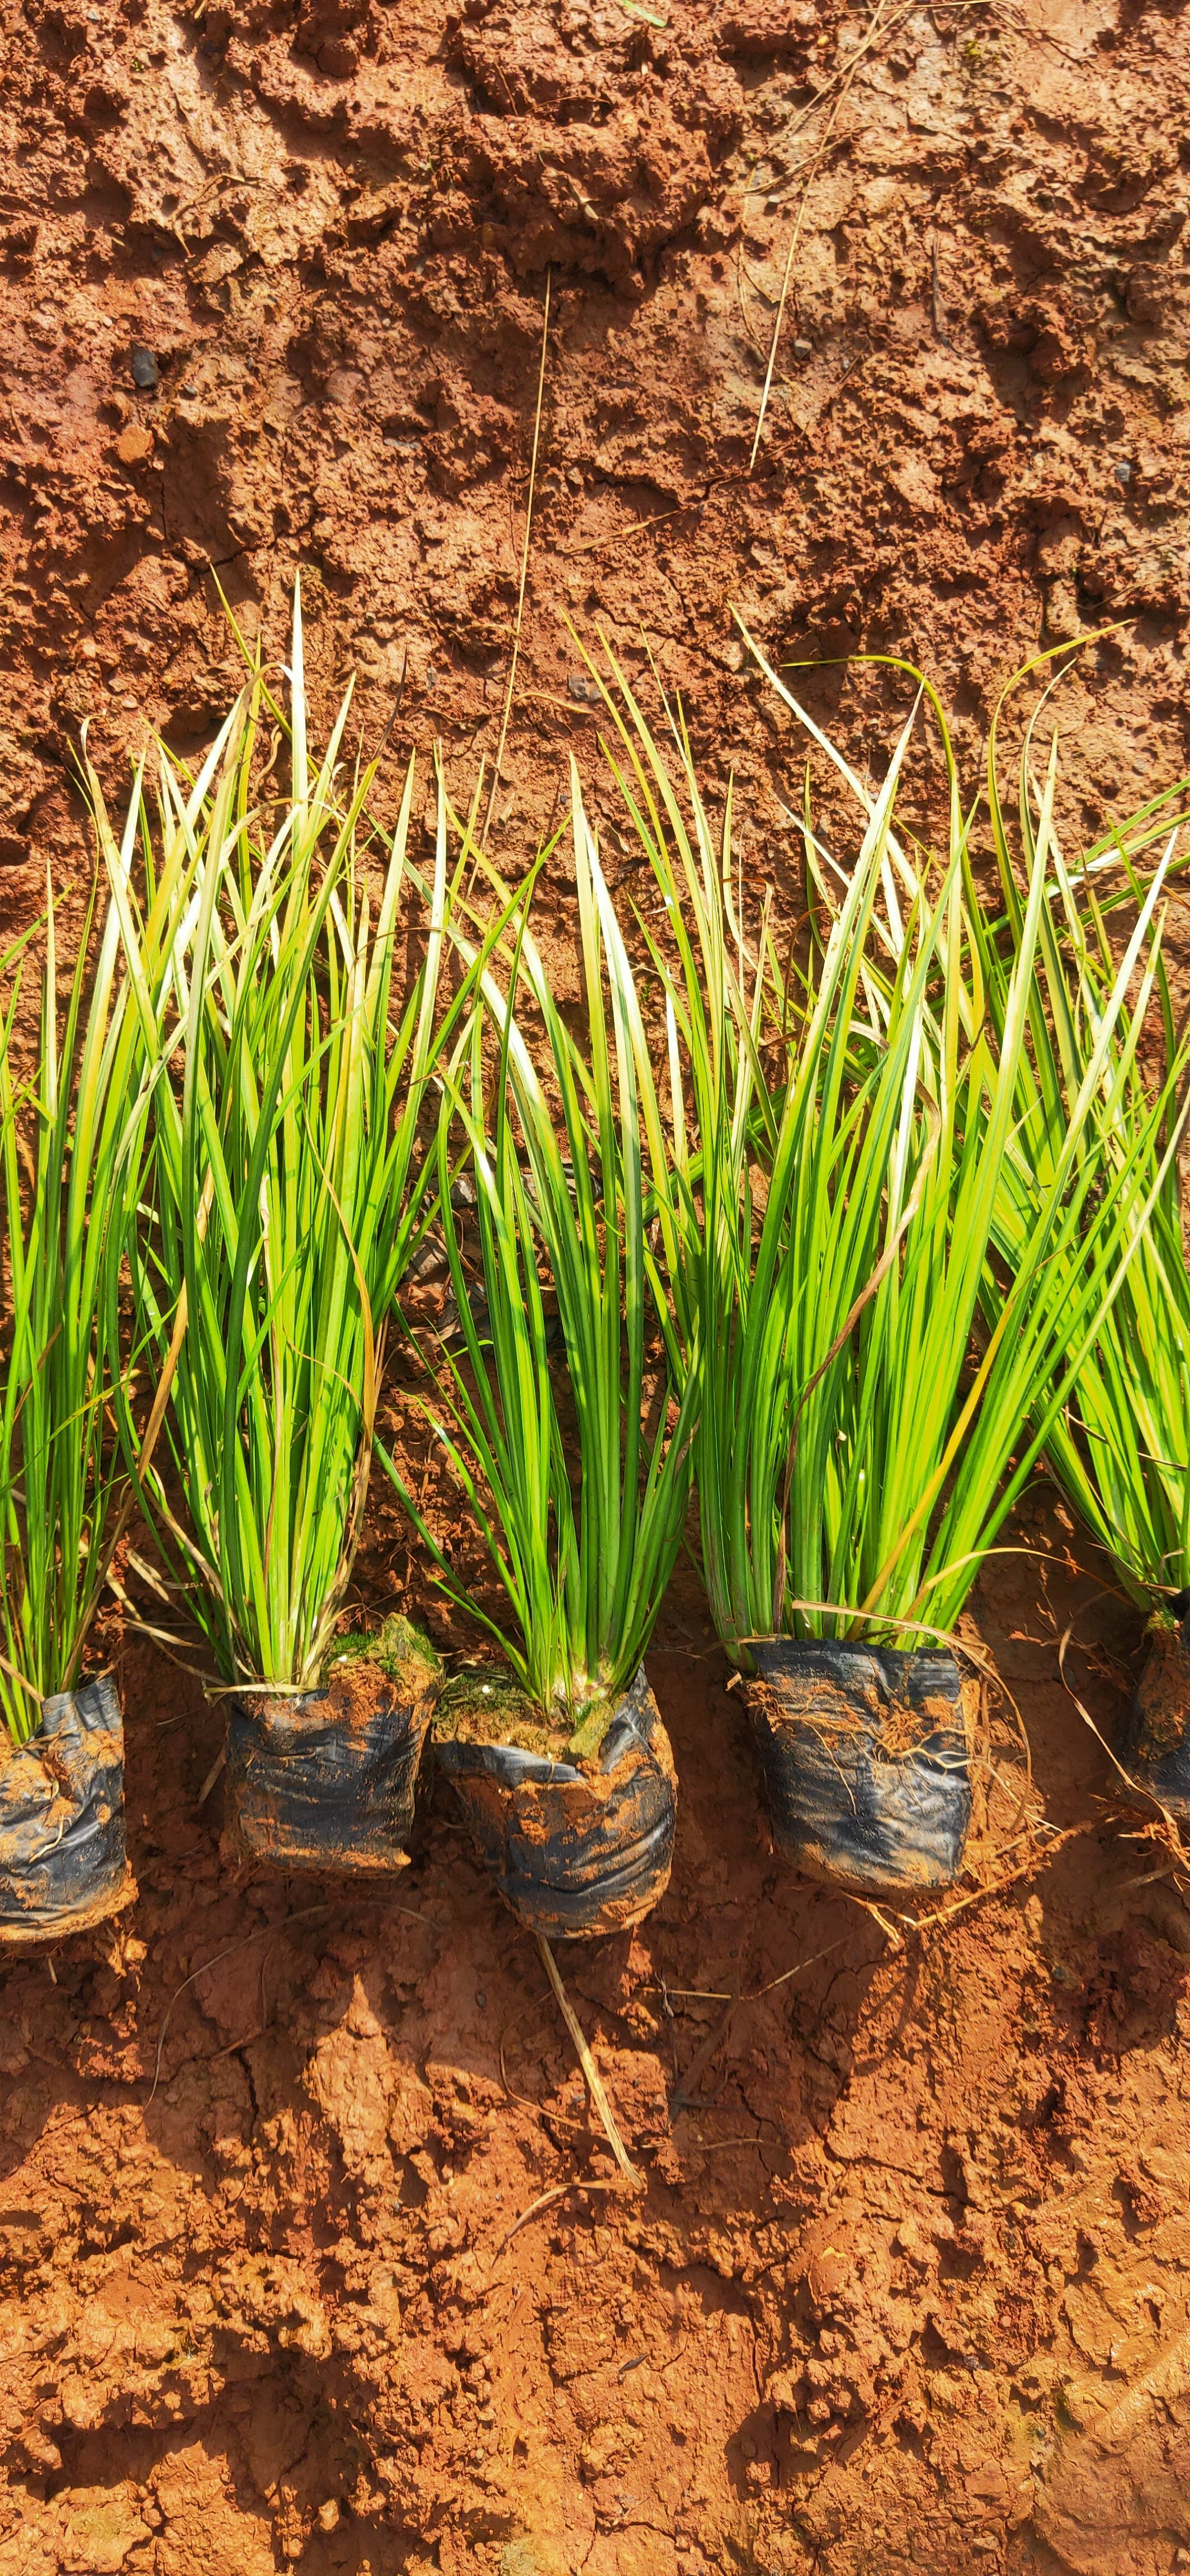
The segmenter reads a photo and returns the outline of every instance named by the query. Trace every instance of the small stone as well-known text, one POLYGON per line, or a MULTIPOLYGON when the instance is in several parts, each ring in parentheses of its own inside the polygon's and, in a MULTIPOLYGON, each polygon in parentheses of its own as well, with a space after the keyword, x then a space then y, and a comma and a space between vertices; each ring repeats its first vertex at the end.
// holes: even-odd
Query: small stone
POLYGON ((330 2534, 338 2527, 340 2519, 340 2507, 337 2499, 330 2498, 319 2507, 317 2515, 318 2526, 322 2532, 330 2534))
POLYGON ((793 354, 798 357, 804 359, 813 354, 813 346, 808 340, 798 339, 792 343, 793 354))
POLYGON ((143 345, 133 344, 130 353, 130 364, 133 381, 140 390, 154 390, 159 384, 159 372, 157 362, 152 352, 143 345))
POLYGON ((192 384, 185 384, 181 389, 182 397, 186 399, 196 399, 198 394, 198 387, 192 384))
POLYGON ((487 2000, 485 1991, 477 1990, 475 1997, 475 2002, 478 2009, 485 2009, 487 2000))
POLYGON ((1116 464, 1114 470, 1116 477, 1122 484, 1126 485, 1131 481, 1134 469, 1130 461, 1123 460, 1116 464))
POLYGON ((144 462, 153 454, 154 440, 152 431, 132 422, 124 428, 116 442, 116 453, 122 463, 128 466, 134 466, 144 462))
POLYGON ((130 695, 123 698, 120 702, 122 709, 127 712, 133 712, 137 709, 138 701, 135 696, 130 695))
POLYGON ((569 696, 581 704, 591 706, 599 706, 602 702, 602 694, 596 681, 584 673, 569 673, 567 681, 567 688, 569 696))

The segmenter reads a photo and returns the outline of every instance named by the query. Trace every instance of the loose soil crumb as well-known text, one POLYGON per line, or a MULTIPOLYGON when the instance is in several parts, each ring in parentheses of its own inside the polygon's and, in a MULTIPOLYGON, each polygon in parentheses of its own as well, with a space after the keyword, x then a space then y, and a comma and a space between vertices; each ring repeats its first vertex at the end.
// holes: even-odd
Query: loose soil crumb
MULTIPOLYGON (((643 15, 606 0, 535 5, 1 0, 5 346, 0 354, 1 923, 15 933, 40 910, 47 857, 78 919, 92 860, 67 748, 82 718, 111 798, 155 726, 196 757, 240 683, 217 588, 276 652, 300 568, 312 688, 324 709, 356 669, 362 731, 443 750, 460 805, 501 731, 549 263, 552 313, 525 624, 491 847, 505 867, 533 856, 573 747, 613 886, 640 893, 564 616, 607 635, 657 714, 646 654, 682 694, 709 793, 736 771, 740 868, 797 914, 802 741, 747 663, 730 606, 872 776, 886 759, 909 685, 852 650, 908 654, 942 685, 969 773, 1003 677, 1031 652, 1103 626, 1058 691, 1067 838, 1098 830, 1190 766, 1186 681, 1187 15, 1138 0, 1007 0, 909 10, 859 57, 866 16, 828 0, 670 0, 643 15), (789 239, 809 182, 760 457, 748 463, 789 239), (825 149, 814 97, 854 70, 825 149)), ((1164 2576, 1190 2544, 1190 2184, 1185 2063, 1190 1916, 1160 1852, 1114 1818, 1111 1768, 1058 1679, 1058 1640, 1080 1700, 1109 1733, 1136 1678, 1141 1625, 1044 1506, 976 1596, 976 1622, 1025 1718, 1048 1822, 1080 1833, 1045 1861, 1025 1820, 1000 1872, 1035 1872, 896 1947, 867 1912, 791 1876, 770 1853, 747 1728, 692 1584, 677 1587, 650 1666, 682 1778, 672 1887, 643 1927, 567 1957, 567 1980, 647 2194, 622 2200, 542 1972, 443 1805, 429 1814, 397 1897, 235 1872, 219 1860, 220 1790, 199 1807, 222 1721, 174 1666, 120 1639, 137 1910, 0 1976, 0 2572, 123 2569, 159 2576, 306 2575, 693 2576, 972 2576, 1164 2576)), ((424 1570, 393 1505, 374 1495, 361 1608, 418 1610, 424 1570)), ((541 889, 540 936, 562 992, 578 986, 564 851, 541 889)), ((473 1579, 456 1501, 429 1482, 425 1513, 473 1579)), ((1166 950, 1185 983, 1187 899, 1175 888, 1166 950)), ((413 1406, 395 1385, 391 1439, 414 1449, 413 1406)))

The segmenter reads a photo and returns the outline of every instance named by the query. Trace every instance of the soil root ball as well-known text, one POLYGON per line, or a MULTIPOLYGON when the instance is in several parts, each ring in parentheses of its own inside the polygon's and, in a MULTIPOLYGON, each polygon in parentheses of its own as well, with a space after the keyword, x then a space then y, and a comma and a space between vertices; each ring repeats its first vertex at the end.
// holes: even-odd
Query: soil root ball
POLYGON ((670 1879, 676 1812, 676 1776, 669 1740, 643 1667, 619 1703, 593 1761, 556 1761, 510 1744, 481 1744, 454 1738, 436 1740, 435 1755, 453 1786, 485 1864, 518 1921, 549 1938, 574 1938, 621 1931, 640 1921, 662 1897, 670 1879))
POLYGON ((413 1822, 415 1785, 432 1702, 430 1694, 410 1699, 356 1667, 325 1690, 301 1694, 238 1693, 229 1701, 227 1753, 229 1812, 228 1842, 233 1851, 288 1869, 365 1874, 395 1873, 407 1866, 406 1844, 413 1822))
POLYGON ((758 1676, 746 1685, 747 1708, 758 1740, 776 1847, 805 1874, 861 1894, 945 1887, 958 1873, 971 1815, 970 1755, 978 1685, 963 1680, 949 1651, 908 1653, 822 1640, 803 1642, 777 1638, 749 1641, 758 1676))
POLYGON ((138 1890, 128 1868, 125 1839, 123 1718, 119 1696, 111 1675, 101 1675, 70 1692, 53 1695, 42 1703, 42 1725, 25 1746, 0 1751, 0 1948, 61 1938, 99 1922, 135 1899, 138 1890))

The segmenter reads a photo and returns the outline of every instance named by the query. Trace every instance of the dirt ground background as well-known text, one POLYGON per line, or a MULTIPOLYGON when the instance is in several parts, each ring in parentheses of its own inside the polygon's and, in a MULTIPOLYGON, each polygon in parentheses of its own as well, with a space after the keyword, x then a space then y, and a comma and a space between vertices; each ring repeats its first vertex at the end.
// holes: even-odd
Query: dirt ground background
MULTIPOLYGON (((82 718, 113 797, 152 727, 197 750, 238 685, 211 565, 246 626, 278 640, 300 565, 318 698, 358 671, 363 732, 416 744, 440 739, 460 794, 499 733, 516 599, 547 274, 551 300, 540 467, 520 672, 494 834, 499 857, 531 856, 572 747, 610 824, 566 616, 681 686, 709 788, 737 771, 745 868, 792 895, 799 751, 793 726, 747 669, 730 604, 833 722, 861 770, 886 751, 905 684, 831 661, 858 648, 911 655, 944 687, 970 776, 999 684, 1029 652, 1121 617, 1062 689, 1067 828, 1092 831, 1190 767, 1184 652, 1189 320, 1183 259, 1190 59, 1183 11, 1130 0, 1018 0, 865 14, 805 0, 542 0, 542 5, 30 0, 2 7, 0 526, 5 693, 0 713, 0 926, 30 918, 49 867, 76 901, 91 861, 68 758, 82 718), (802 220, 758 464, 748 459, 788 242, 802 220)), ((651 1665, 683 1781, 673 1889, 643 1930, 565 1962, 647 2195, 620 2199, 535 1950, 498 1908, 444 1802, 431 1807, 396 1898, 232 1874, 219 1858, 218 1716, 162 1658, 111 1630, 129 1717, 129 1820, 142 1901, 115 1930, 0 1972, 0 2566, 3 2576, 489 2570, 513 2576, 1013 2570, 1151 2576, 1190 2562, 1190 2163, 1183 2047, 1190 1920, 1152 1847, 1112 1823, 1109 1764, 1058 1677, 1058 1640, 1075 1620, 1068 1672, 1096 1724, 1110 1729, 1140 1654, 1140 1628, 1042 1488, 973 1608, 1026 1721, 1049 1826, 1076 1835, 1006 1890, 905 1944, 773 1860, 745 1728, 690 1577, 676 1588, 651 1665)), ((378 1507, 360 1580, 376 1606, 419 1593, 405 1537, 378 1507)))

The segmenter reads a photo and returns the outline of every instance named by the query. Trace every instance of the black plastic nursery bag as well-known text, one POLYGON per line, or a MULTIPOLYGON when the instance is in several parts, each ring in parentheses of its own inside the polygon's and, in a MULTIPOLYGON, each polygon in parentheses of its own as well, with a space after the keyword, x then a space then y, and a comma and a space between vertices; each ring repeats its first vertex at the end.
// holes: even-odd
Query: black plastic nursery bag
POLYGON ((415 1784, 432 1701, 429 1695, 411 1701, 385 1686, 369 1708, 350 1684, 336 1678, 328 1689, 293 1696, 263 1691, 238 1693, 229 1700, 227 1747, 230 1841, 240 1852, 287 1869, 373 1874, 398 1871, 407 1865, 405 1846, 413 1821, 415 1784))
POLYGON ((1149 1651, 1134 1694, 1120 1744, 1120 1761, 1131 1782, 1166 1809, 1179 1822, 1190 1821, 1190 1620, 1190 1595, 1180 1593, 1171 1604, 1180 1623, 1174 1628, 1154 1628, 1150 1634, 1149 1651))
POLYGON ((759 1746, 776 1846, 805 1874, 859 1892, 937 1888, 951 1883, 959 1869, 971 1814, 969 1684, 963 1684, 955 1658, 947 1651, 909 1653, 826 1640, 800 1641, 774 1638, 747 1641, 758 1675, 746 1685, 747 1704, 759 1746))
POLYGON ((471 1833, 500 1892, 522 1924, 549 1937, 573 1938, 620 1931, 638 1922, 663 1896, 670 1877, 676 1814, 676 1777, 669 1740, 643 1667, 617 1707, 594 1759, 580 1762, 554 1761, 511 1744, 478 1744, 455 1738, 435 1739, 435 1754, 461 1802, 471 1833))
POLYGON ((41 1727, 25 1746, 16 1749, 0 1734, 0 1946, 15 1947, 83 1931, 135 1899, 137 1890, 127 1863, 125 1834, 123 1718, 119 1696, 111 1676, 103 1675, 43 1701, 41 1727))

